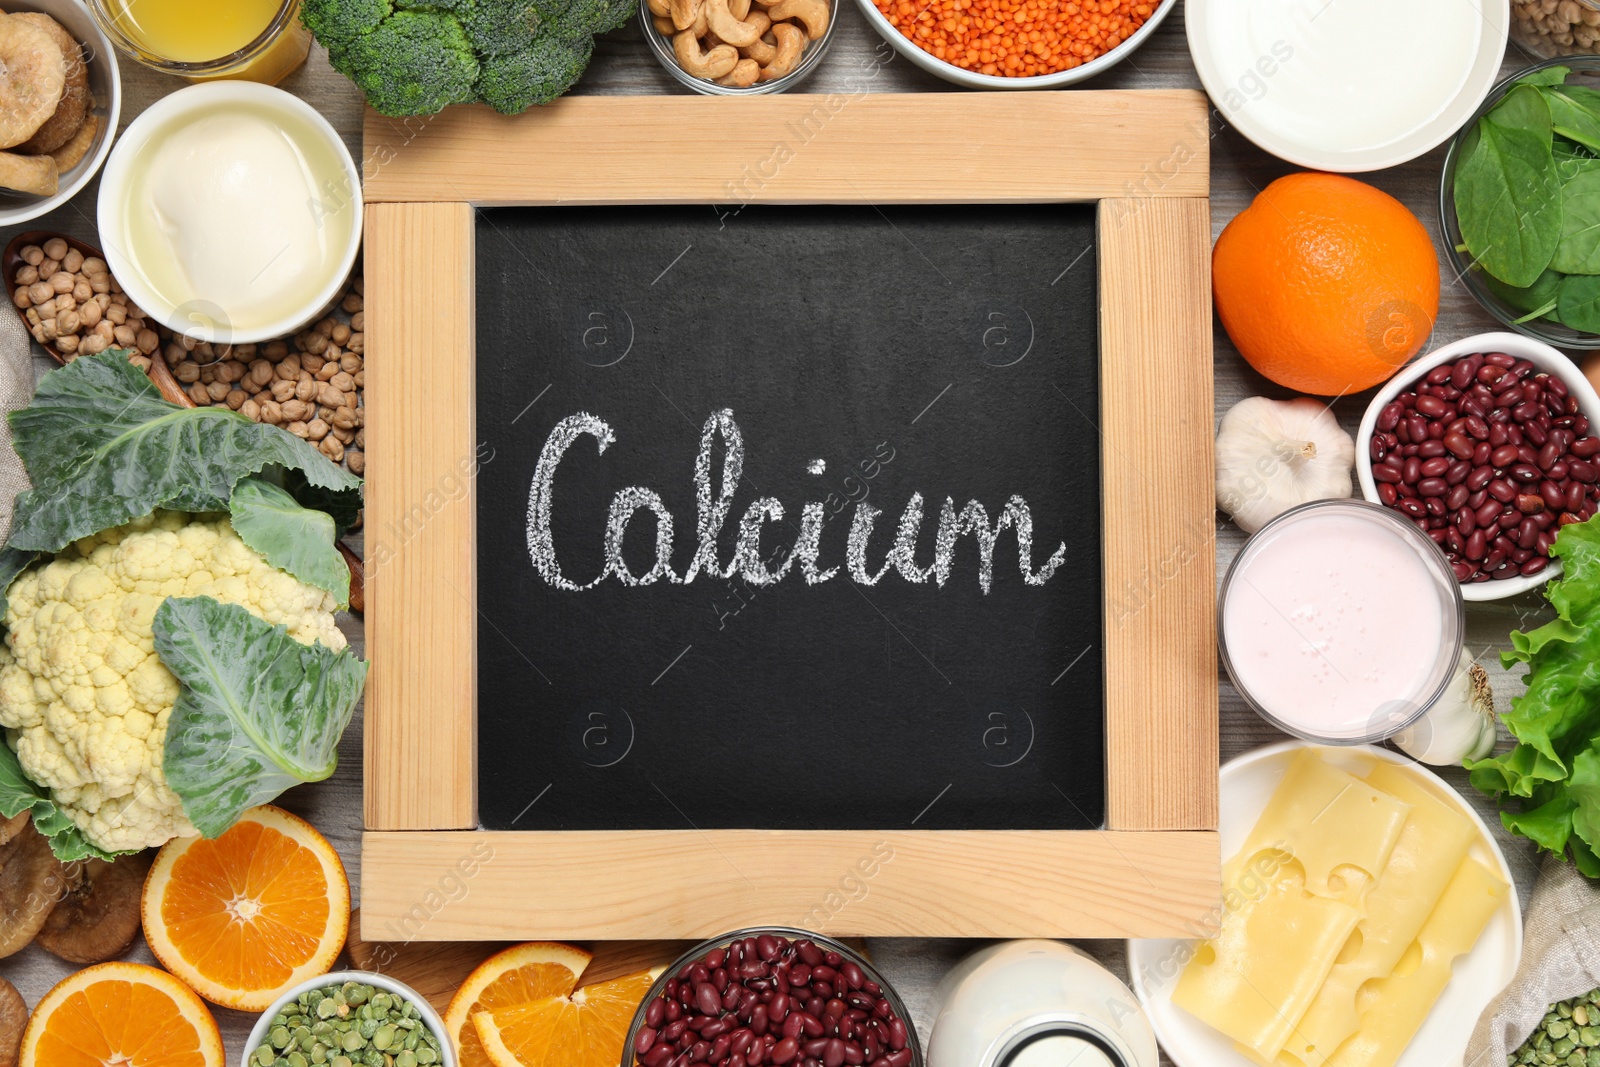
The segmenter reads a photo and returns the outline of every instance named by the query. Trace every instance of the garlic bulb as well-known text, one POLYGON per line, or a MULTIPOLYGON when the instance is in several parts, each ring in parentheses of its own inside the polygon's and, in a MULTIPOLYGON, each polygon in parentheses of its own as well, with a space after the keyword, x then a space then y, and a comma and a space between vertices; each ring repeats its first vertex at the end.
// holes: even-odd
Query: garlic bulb
POLYGON ((1419 761, 1434 765, 1458 765, 1467 760, 1484 758, 1492 752, 1496 738, 1496 718, 1486 671, 1463 649, 1456 674, 1445 691, 1419 720, 1390 739, 1396 746, 1419 761))
POLYGON ((1282 512, 1309 501, 1349 497, 1352 490, 1351 470, 1355 459, 1355 444, 1325 405, 1309 398, 1281 401, 1254 396, 1239 402, 1223 416, 1216 440, 1216 492, 1218 508, 1231 516, 1243 532, 1253 533, 1282 512))

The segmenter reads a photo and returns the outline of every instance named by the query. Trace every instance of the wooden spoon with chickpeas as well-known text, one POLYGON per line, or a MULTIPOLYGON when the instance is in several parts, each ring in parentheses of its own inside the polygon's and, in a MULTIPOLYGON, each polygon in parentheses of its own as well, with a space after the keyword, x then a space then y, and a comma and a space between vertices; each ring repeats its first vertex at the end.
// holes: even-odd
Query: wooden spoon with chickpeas
POLYGON ((0 255, 0 274, 4 275, 14 306, 30 334, 51 357, 64 364, 75 358, 117 346, 139 352, 135 362, 145 369, 161 343, 153 322, 121 291, 101 253, 88 244, 65 235, 30 230, 15 237, 0 255))

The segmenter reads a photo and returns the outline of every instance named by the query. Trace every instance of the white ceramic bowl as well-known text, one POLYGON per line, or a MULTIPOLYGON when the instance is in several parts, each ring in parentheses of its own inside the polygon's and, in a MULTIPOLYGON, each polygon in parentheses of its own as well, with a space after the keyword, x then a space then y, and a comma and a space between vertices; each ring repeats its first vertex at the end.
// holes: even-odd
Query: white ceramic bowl
MULTIPOLYGON (((1512 887, 1469 953, 1453 962, 1452 978, 1395 1067, 1462 1067, 1468 1038, 1485 1006, 1514 977, 1522 952, 1522 917, 1515 880, 1492 832, 1466 799, 1428 769, 1396 753, 1373 747, 1321 749, 1326 761, 1358 775, 1367 772, 1376 761, 1393 764, 1409 772, 1419 785, 1470 819, 1478 832, 1468 854, 1493 870, 1512 887)), ((1171 1003, 1178 976, 1193 954, 1193 940, 1129 940, 1128 961, 1131 982, 1165 1052, 1178 1067, 1251 1067, 1252 1061, 1235 1049, 1234 1042, 1171 1003)), ((1219 781, 1221 856, 1231 859, 1243 846, 1296 752, 1307 743, 1291 741, 1261 747, 1231 760, 1222 767, 1219 781)), ((1196 925, 1217 919, 1221 912, 1196 918, 1196 925)), ((1237 901, 1240 891, 1234 888, 1229 895, 1237 901)))
POLYGON ((277 1000, 257 1020, 248 1036, 240 1062, 240 1067, 255 1067, 250 1060, 251 1054, 264 1042, 272 1021, 283 1007, 303 993, 350 981, 370 985, 401 996, 418 1008, 422 1020, 440 1040, 442 1056, 437 1067, 458 1067, 455 1052, 440 1016, 422 996, 404 983, 377 973, 353 970, 333 972, 308 980, 293 987, 277 1000))
POLYGON ((222 343, 255 343, 289 335, 321 316, 340 292, 348 278, 360 248, 363 216, 360 173, 338 133, 316 109, 291 93, 269 86, 249 82, 220 80, 188 86, 156 102, 130 123, 105 165, 100 185, 98 219, 102 247, 112 272, 134 303, 157 321, 176 332, 222 343), (201 294, 176 304, 158 294, 137 267, 123 242, 127 231, 124 205, 127 189, 147 145, 157 134, 231 106, 261 109, 298 120, 335 154, 342 173, 318 175, 318 193, 328 210, 352 212, 349 236, 343 247, 324 264, 325 274, 294 311, 246 326, 228 322, 226 310, 217 308, 201 294))
MULTIPOLYGON (((1374 397, 1363 416, 1356 436, 1357 474, 1363 497, 1380 504, 1368 445, 1380 412, 1387 404, 1437 366, 1476 353, 1500 352, 1532 362, 1536 367, 1561 380, 1578 400, 1581 412, 1595 424, 1590 433, 1600 432, 1600 397, 1577 366, 1560 351, 1538 340, 1508 332, 1492 332, 1471 336, 1442 347, 1402 368, 1374 397)), ((1560 560, 1552 558, 1550 564, 1539 574, 1461 586, 1464 600, 1477 602, 1499 600, 1533 590, 1561 574, 1560 560)))
MULTIPOLYGON (((1307 56, 1295 61, 1300 45, 1278 40, 1268 49, 1242 63, 1230 47, 1251 39, 1251 27, 1241 26, 1221 6, 1230 0, 1187 0, 1184 16, 1190 52, 1201 81, 1225 121, 1257 145, 1280 158, 1306 168, 1337 172, 1367 172, 1395 166, 1419 156, 1450 138, 1474 112, 1496 82, 1506 48, 1511 12, 1506 3, 1465 3, 1458 5, 1459 17, 1482 19, 1479 46, 1460 88, 1440 90, 1452 94, 1438 100, 1429 117, 1404 134, 1373 146, 1349 151, 1331 148, 1315 120, 1306 122, 1303 132, 1290 133, 1262 119, 1263 108, 1250 105, 1271 98, 1277 80, 1305 71, 1313 91, 1323 96, 1338 90, 1310 67, 1307 56)), ((1277 0, 1255 0, 1284 11, 1298 12, 1311 23, 1326 9, 1326 2, 1285 4, 1277 0)), ((1385 4, 1378 0, 1368 0, 1365 9, 1381 20, 1385 4)), ((1361 56, 1336 64, 1342 69, 1356 69, 1361 56)), ((1415 45, 1407 36, 1405 50, 1415 45)))
POLYGON ((858 6, 870 24, 894 49, 916 66, 947 81, 969 88, 993 90, 1040 89, 1058 88, 1091 78, 1118 64, 1140 46, 1157 28, 1177 5, 1178 0, 1163 0, 1135 33, 1111 51, 1073 69, 1031 77, 1006 77, 977 73, 939 59, 914 43, 889 22, 871 0, 857 0, 858 6))
POLYGON ((92 110, 100 124, 89 152, 72 168, 61 175, 58 192, 52 197, 41 197, 0 188, 0 228, 26 222, 47 213, 68 201, 88 183, 104 162, 115 138, 120 118, 121 91, 119 65, 115 50, 96 24, 83 4, 77 0, 9 0, 5 5, 6 12, 35 11, 49 15, 78 40, 84 49, 89 86, 94 102, 92 110))

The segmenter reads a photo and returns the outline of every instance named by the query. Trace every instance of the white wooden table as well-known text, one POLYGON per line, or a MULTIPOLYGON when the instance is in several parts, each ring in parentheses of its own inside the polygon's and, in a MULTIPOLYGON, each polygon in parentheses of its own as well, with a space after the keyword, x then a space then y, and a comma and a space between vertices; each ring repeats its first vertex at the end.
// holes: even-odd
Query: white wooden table
MULTIPOLYGON (((804 89, 816 93, 960 91, 914 67, 885 46, 849 0, 842 0, 839 25, 830 53, 804 89)), ((291 791, 279 803, 314 822, 345 858, 357 902, 360 891, 358 847, 361 824, 361 718, 359 712, 342 745, 340 770, 329 781, 291 791)), ((1263 152, 1232 130, 1223 114, 1213 108, 1211 123, 1213 232, 1218 233, 1269 181, 1298 169, 1263 152)), ((876 959, 905 999, 925 1040, 931 1023, 930 1000, 934 985, 947 968, 974 944, 956 939, 879 939, 870 945, 876 959)), ((635 26, 631 26, 600 40, 592 63, 576 93, 660 94, 684 92, 658 64, 635 26)), ((1181 8, 1133 56, 1086 87, 1103 89, 1200 88, 1188 54, 1181 8)), ((1468 606, 1468 646, 1490 672, 1499 708, 1505 709, 1522 684, 1498 666, 1510 630, 1536 624, 1544 602, 1536 593, 1518 600, 1468 606)), ((339 129, 355 155, 361 156, 361 97, 351 85, 327 66, 325 53, 317 47, 307 65, 282 86, 311 102, 339 129)), ((1442 147, 1407 165, 1362 177, 1403 201, 1436 235, 1442 147)), ((1243 362, 1219 325, 1215 329, 1216 415, 1243 397, 1293 395, 1259 377, 1243 362)), ((1441 253, 1443 280, 1440 317, 1429 347, 1497 327, 1447 268, 1441 253)), ((1224 760, 1261 745, 1283 737, 1246 708, 1227 680, 1221 677, 1221 755, 1224 760)), ((30 1006, 72 968, 34 947, 0 962, 0 974, 16 984, 30 1006)), ((1501 831, 1491 803, 1470 788, 1462 771, 1444 773, 1493 824, 1525 898, 1538 868, 1530 847, 1501 831)), ((123 124, 160 97, 182 86, 182 82, 124 61, 123 124)), ((97 183, 92 183, 68 205, 26 227, 63 231, 94 243, 97 183)), ((216 1014, 232 1057, 238 1056, 253 1016, 217 1008, 216 1014)), ((1219 576, 1245 538, 1219 515, 1216 529, 1219 576)), ((1084 942, 1082 946, 1125 977, 1124 947, 1120 942, 1084 942)), ((1370 394, 1359 394, 1334 405, 1341 421, 1353 433, 1370 394)), ((341 624, 358 652, 364 644, 359 620, 345 616, 341 624)), ((1532 62, 1511 45, 1504 68, 1508 73, 1532 62)), ((133 958, 153 962, 141 942, 133 958)), ((22 227, 0 231, 0 246, 22 227)), ((470 896, 454 907, 472 907, 470 896)), ((40 370, 52 366, 40 355, 40 370)))

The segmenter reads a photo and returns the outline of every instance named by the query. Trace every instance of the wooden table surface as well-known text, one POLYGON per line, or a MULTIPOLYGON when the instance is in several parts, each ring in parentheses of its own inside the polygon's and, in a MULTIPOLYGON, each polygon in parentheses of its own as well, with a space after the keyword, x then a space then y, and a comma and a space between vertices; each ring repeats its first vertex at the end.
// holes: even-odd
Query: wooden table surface
MULTIPOLYGON (((815 93, 962 91, 912 66, 882 42, 852 3, 844 0, 832 50, 803 90, 815 93)), ((290 791, 279 803, 312 821, 336 845, 346 860, 356 901, 360 892, 358 845, 361 828, 361 718, 359 711, 342 744, 340 768, 330 781, 290 791)), ((1212 217, 1215 234, 1273 179, 1299 169, 1260 150, 1231 129, 1226 116, 1214 107, 1211 114, 1212 217)), ((904 997, 925 1040, 932 1021, 930 1002, 935 982, 953 962, 976 945, 956 939, 878 939, 870 946, 876 960, 904 997)), ((658 64, 636 27, 630 26, 598 41, 593 62, 575 92, 586 94, 660 94, 685 92, 658 64)), ((1139 51, 1086 87, 1093 89, 1200 88, 1186 45, 1181 5, 1139 51)), ((1532 594, 1516 600, 1468 606, 1468 647, 1488 669, 1501 710, 1521 688, 1520 682, 1498 666, 1510 630, 1538 623, 1543 599, 1532 594)), ((282 85, 316 106, 342 134, 354 154, 361 155, 361 97, 351 85, 327 66, 325 53, 317 47, 307 65, 282 85)), ((1402 167, 1361 176, 1404 202, 1436 235, 1442 147, 1402 167)), ((1440 317, 1429 348, 1497 327, 1446 266, 1441 253, 1443 281, 1440 317)), ((1216 415, 1247 395, 1290 396, 1246 367, 1219 325, 1215 330, 1216 415)), ((1220 678, 1222 760, 1284 737, 1246 708, 1225 678, 1220 678)), ((15 983, 30 1006, 71 968, 35 947, 0 962, 0 974, 15 983)), ((0 230, 0 246, 22 228, 63 231, 93 242, 97 183, 92 183, 69 204, 25 227, 0 230)), ((1491 804, 1468 786, 1464 771, 1444 773, 1492 823, 1525 899, 1538 867, 1531 848, 1501 832, 1491 804)), ((160 97, 183 86, 181 81, 123 61, 123 124, 160 97)), ((216 1009, 231 1057, 238 1057, 253 1016, 216 1009)), ((1218 515, 1216 542, 1219 576, 1245 538, 1218 515)), ((1125 953, 1121 942, 1082 942, 1082 947, 1126 977, 1125 953)), ((1346 429, 1353 433, 1371 393, 1342 399, 1334 407, 1346 429)), ((1510 73, 1532 61, 1511 44, 1503 70, 1510 73)), ((358 651, 363 647, 360 621, 346 616, 341 623, 358 651)), ((132 958, 151 960, 142 942, 132 958)), ((472 907, 470 896, 453 906, 472 907)), ((39 356, 40 371, 52 365, 39 356)))

